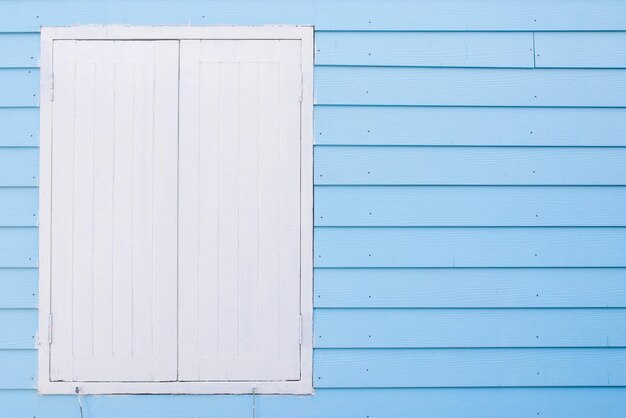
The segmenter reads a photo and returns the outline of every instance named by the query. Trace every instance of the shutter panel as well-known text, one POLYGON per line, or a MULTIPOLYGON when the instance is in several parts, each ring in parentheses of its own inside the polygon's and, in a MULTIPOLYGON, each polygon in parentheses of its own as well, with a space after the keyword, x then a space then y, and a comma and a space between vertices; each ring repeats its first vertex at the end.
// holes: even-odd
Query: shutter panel
POLYGON ((55 41, 53 46, 55 95, 53 104, 51 242, 51 309, 53 316, 53 341, 51 347, 51 381, 161 381, 176 380, 177 205, 178 41, 55 41))
POLYGON ((181 42, 179 240, 179 379, 185 381, 209 380, 256 381, 296 380, 300 378, 300 104, 301 81, 300 40, 190 40, 181 42))

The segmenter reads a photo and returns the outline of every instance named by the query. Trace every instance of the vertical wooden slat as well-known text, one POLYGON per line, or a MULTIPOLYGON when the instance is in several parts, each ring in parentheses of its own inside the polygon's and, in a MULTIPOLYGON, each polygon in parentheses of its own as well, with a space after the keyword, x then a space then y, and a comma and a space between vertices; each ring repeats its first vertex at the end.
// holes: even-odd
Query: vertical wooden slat
POLYGON ((154 87, 155 67, 153 63, 137 64, 135 68, 135 87, 133 138, 134 142, 133 167, 132 177, 133 181, 133 194, 132 227, 133 236, 132 307, 132 351, 133 357, 144 358, 152 355, 153 340, 152 335, 153 327, 152 318, 154 314, 152 294, 154 290, 153 286, 154 262, 153 254, 154 242, 153 238, 154 220, 153 214, 154 202, 154 184, 153 177, 155 170, 153 162, 154 158, 154 87))
POLYGON ((133 234, 132 215, 134 202, 133 197, 133 158, 135 141, 133 137, 134 103, 134 95, 136 79, 135 63, 116 63, 116 84, 114 110, 114 149, 114 175, 113 184, 114 188, 113 205, 113 296, 112 300, 113 312, 113 357, 132 358, 132 328, 134 321, 132 316, 133 258, 133 234))
POLYGON ((259 216, 263 221, 259 227, 259 314, 259 355, 263 358, 275 358, 278 353, 278 342, 279 308, 278 303, 272 303, 277 296, 279 291, 278 283, 279 273, 279 255, 276 250, 279 245, 279 188, 278 179, 279 173, 280 97, 279 93, 280 85, 280 63, 262 64, 260 69, 259 90, 260 114, 259 141, 261 145, 259 151, 259 187, 261 191, 259 198, 259 216))
POLYGON ((53 324, 66 324, 55 327, 54 342, 50 348, 51 353, 50 376, 52 381, 72 379, 73 373, 72 350, 72 299, 73 263, 72 259, 73 245, 74 175, 73 169, 74 165, 75 67, 75 41, 56 41, 54 47, 54 65, 53 69, 57 91, 53 108, 64 110, 53 112, 52 184, 51 191, 51 234, 52 238, 51 253, 51 311, 54 316, 53 324))
POLYGON ((152 294, 145 297, 153 297, 153 313, 151 320, 154 327, 152 345, 151 369, 156 380, 175 380, 177 373, 177 302, 178 282, 177 267, 178 201, 171 196, 178 196, 178 117, 179 67, 178 63, 179 43, 175 41, 155 43, 154 62, 155 62, 154 107, 153 123, 154 127, 153 150, 153 221, 152 294))
MULTIPOLYGON (((75 89, 75 127, 73 169, 74 173, 73 226, 73 293, 73 356, 79 358, 90 358, 93 352, 93 325, 92 321, 93 291, 93 270, 94 238, 93 234, 94 188, 93 180, 94 168, 94 149, 95 71, 95 63, 79 62, 76 64, 75 89)), ((82 45, 78 42, 77 55, 82 53, 82 45)))
POLYGON ((219 244, 218 239, 220 228, 219 194, 220 144, 220 67, 218 63, 201 63, 200 68, 200 91, 206 93, 200 95, 197 116, 199 120, 199 141, 197 187, 195 191, 199 197, 197 206, 199 227, 198 252, 200 256, 197 280, 197 300, 199 311, 196 329, 199 335, 198 350, 206 356, 216 356, 219 351, 220 340, 219 327, 219 282, 219 244))
POLYGON ((300 54, 300 41, 280 40, 280 97, 279 174, 279 244, 278 248, 279 260, 279 290, 278 294, 279 318, 279 347, 278 356, 282 359, 281 378, 286 379, 298 379, 300 370, 300 354, 298 338, 292 336, 299 336, 300 317, 300 198, 300 101, 302 76, 300 54))
MULTIPOLYGON (((93 318, 94 328, 98 330, 94 335, 94 358, 112 358, 113 306, 113 213, 114 198, 113 194, 114 176, 114 106, 116 87, 116 78, 115 63, 96 63, 96 100, 94 114, 95 135, 94 148, 94 215, 93 219, 94 241, 93 276, 95 298, 93 302, 93 318)), ((113 53, 113 45, 108 43, 102 47, 102 54, 106 56, 113 53)))
POLYGON ((178 331, 179 375, 187 373, 190 379, 197 379, 198 361, 199 328, 200 320, 199 314, 201 294, 198 281, 199 266, 202 261, 199 255, 200 250, 199 239, 200 234, 199 191, 200 139, 199 134, 200 128, 198 107, 200 98, 198 86, 202 86, 200 79, 199 51, 200 40, 188 40, 180 42, 180 93, 179 124, 180 128, 179 149, 179 189, 178 193, 180 202, 178 216, 178 252, 179 256, 178 271, 179 280, 178 299, 178 331), (189 318, 196 318, 191 322, 189 318))
POLYGON ((244 357, 254 357, 257 353, 257 344, 259 340, 258 329, 258 279, 259 245, 258 241, 259 229, 259 196, 260 192, 258 183, 259 169, 259 135, 259 63, 241 63, 240 68, 240 106, 239 123, 240 127, 239 148, 238 196, 239 206, 238 222, 239 226, 239 242, 238 255, 240 268, 238 273, 239 291, 238 305, 239 313, 239 353, 244 357))
POLYGON ((239 120, 240 107, 239 98, 240 87, 239 82, 240 73, 239 63, 224 62, 220 64, 219 80, 220 88, 225 94, 220 94, 219 123, 220 128, 219 145, 219 233, 218 238, 219 290, 219 345, 218 354, 225 357, 237 357, 239 353, 239 313, 237 304, 239 288, 239 261, 238 257, 239 249, 239 204, 238 200, 239 144, 240 129, 239 120))

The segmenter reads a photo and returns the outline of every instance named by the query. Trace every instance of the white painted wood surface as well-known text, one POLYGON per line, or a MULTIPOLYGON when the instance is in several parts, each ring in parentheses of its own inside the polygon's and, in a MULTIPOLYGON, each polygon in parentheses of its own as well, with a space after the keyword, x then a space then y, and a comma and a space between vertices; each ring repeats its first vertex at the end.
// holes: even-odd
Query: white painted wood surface
POLYGON ((179 237, 179 379, 185 381, 219 380, 244 381, 300 380, 300 138, 301 46, 298 40, 190 40, 181 42, 181 55, 179 237))
POLYGON ((75 41, 55 41, 54 52, 55 98, 53 103, 52 162, 52 219, 51 223, 52 257, 51 283, 52 287, 53 343, 51 347, 51 380, 74 381, 168 381, 176 379, 176 316, 177 266, 176 249, 177 217, 177 147, 178 43, 170 41, 149 42, 75 41))

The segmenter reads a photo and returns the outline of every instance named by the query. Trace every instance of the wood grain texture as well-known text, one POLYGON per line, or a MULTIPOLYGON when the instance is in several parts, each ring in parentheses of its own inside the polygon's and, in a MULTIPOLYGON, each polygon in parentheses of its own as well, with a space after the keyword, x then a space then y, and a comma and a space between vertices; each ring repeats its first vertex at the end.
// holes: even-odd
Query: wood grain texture
POLYGON ((37 228, 31 227, 0 227, 0 268, 5 267, 13 268, 18 267, 36 267, 38 256, 37 233, 37 228))
POLYGON ((38 108, 30 107, 32 108, 0 108, 0 146, 7 146, 22 147, 37 146, 39 139, 39 113, 38 108))
POLYGON ((511 348, 506 350, 498 349, 318 349, 315 353, 315 365, 314 376, 316 386, 321 388, 346 387, 479 387, 483 386, 498 387, 525 386, 533 387, 556 386, 623 386, 626 382, 626 349, 620 348, 511 348))
POLYGON ((342 147, 316 146, 315 151, 315 184, 320 185, 622 185, 626 184, 626 148, 594 148, 470 147, 388 147, 346 146, 342 147))
POLYGON ((315 267, 619 267, 626 266, 626 253, 622 250, 626 244, 626 228, 575 228, 563 227, 525 228, 521 227, 511 228, 437 228, 431 227, 403 228, 319 227, 315 231, 315 267))
POLYGON ((551 108, 443 107, 351 106, 317 106, 315 113, 315 140, 318 145, 421 145, 524 146, 625 146, 626 142, 621 132, 626 129, 626 109, 618 108, 551 108))
POLYGON ((506 30, 626 30, 626 6, 617 0, 602 0, 591 2, 580 0, 505 2, 494 0, 448 0, 444 1, 428 0, 413 3, 400 0, 389 0, 383 3, 375 0, 356 0, 342 1, 339 5, 333 0, 312 1, 308 0, 297 0, 287 4, 280 0, 267 0, 261 3, 254 0, 240 0, 225 2, 218 0, 182 0, 174 4, 166 0, 154 0, 148 3, 137 0, 130 1, 118 0, 110 1, 96 9, 86 3, 72 2, 60 8, 44 0, 29 1, 25 2, 15 0, 2 4, 0 26, 5 31, 38 31, 41 26, 65 26, 89 23, 94 24, 194 25, 221 24, 255 25, 266 24, 312 24, 319 30, 506 30))
POLYGON ((316 35, 316 65, 347 65, 392 66, 457 67, 511 67, 530 68, 534 66, 533 53, 533 40, 532 33, 522 32, 360 32, 321 32, 316 35))
MULTIPOLYGON (((301 418, 339 417, 346 418, 389 416, 400 418, 414 418, 417 410, 429 415, 444 418, 501 418, 503 409, 511 416, 530 417, 539 415, 557 418, 586 418, 597 415, 606 418, 622 418, 626 402, 626 388, 461 388, 327 389, 319 388, 313 396, 293 396, 269 395, 256 397, 256 416, 260 418, 291 418, 295 410, 301 418)), ((210 395, 183 395, 173 396, 143 395, 139 396, 104 396, 83 398, 83 405, 95 418, 111 416, 122 413, 138 418, 205 418, 237 418, 250 415, 252 396, 210 395)), ((36 390, 0 390, 0 411, 13 418, 56 418, 61 417, 80 418, 76 399, 72 396, 38 396, 36 390)))
POLYGON ((0 97, 0 107, 10 107, 14 106, 23 107, 34 107, 38 106, 39 100, 39 69, 4 69, 0 68, 0 83, 3 87, 2 95, 0 97))
POLYGON ((37 186, 39 175, 39 154, 37 148, 26 147, 22 148, 0 148, 0 187, 5 186, 37 186))
POLYGON ((621 107, 626 106, 626 72, 613 69, 566 69, 532 69, 438 68, 364 67, 321 67, 316 68, 316 104, 330 105, 401 105, 456 106, 516 106, 621 107))
POLYGON ((535 36, 535 60, 537 68, 626 68, 626 32, 537 32, 535 36))
POLYGON ((576 307, 605 308, 626 307, 626 289, 624 285, 626 269, 620 268, 431 268, 405 269, 384 268, 370 269, 366 268, 334 269, 325 268, 315 270, 315 306, 321 308, 529 308, 572 308, 576 307))
POLYGON ((38 271, 34 268, 0 268, 0 308, 36 308, 38 304, 38 292, 37 288, 38 278, 38 271))
POLYGON ((532 186, 317 186, 315 190, 315 226, 540 226, 626 226, 626 187, 532 186))
POLYGON ((623 326, 626 316, 626 310, 622 309, 316 309, 315 314, 315 343, 317 348, 413 348, 540 347, 626 347, 626 331, 623 326))
POLYGON ((37 323, 37 311, 33 309, 0 309, 0 350, 15 349, 32 349, 36 348, 37 323))
POLYGON ((39 35, 36 33, 9 33, 0 35, 0 68, 10 68, 14 67, 23 68, 27 67, 31 68, 39 66, 39 35))
MULTIPOLYGON (((412 149, 318 147, 316 184, 358 184, 363 186, 317 187, 317 242, 335 258, 330 264, 369 265, 369 249, 377 264, 457 266, 477 262, 482 265, 623 265, 621 228, 568 228, 576 226, 623 226, 623 188, 596 185, 624 185, 624 156, 622 148, 558 149, 540 147, 623 147, 626 119, 625 106, 623 32, 626 28, 626 5, 618 0, 523 1, 478 0, 372 1, 249 0, 109 1, 96 8, 86 2, 10 1, 0 3, 0 66, 13 68, 0 70, 0 147, 37 146, 39 76, 22 68, 37 66, 36 40, 40 26, 95 23, 160 24, 248 24, 281 23, 315 24, 319 35, 318 65, 530 66, 528 56, 506 48, 464 54, 457 43, 437 39, 484 39, 527 39, 530 34, 507 31, 535 31, 537 66, 575 69, 510 70, 421 68, 317 68, 316 143, 326 145, 469 145, 480 149, 450 148, 437 151, 412 149), (462 232, 450 226, 531 226, 539 228, 478 228, 462 232), (497 184, 505 187, 458 187, 449 184, 497 184), (377 42, 389 48, 366 56, 377 42), (500 146, 529 146, 538 148, 495 150, 500 146), (383 228, 427 225, 447 228, 383 228), (327 228, 334 226, 365 226, 374 228, 327 228), (506 187, 526 184, 555 187, 506 187), (480 35, 471 31, 505 31, 480 35), (596 33, 552 32, 600 30, 596 33), (402 188, 396 185, 440 185, 402 188), (581 106, 575 109, 540 106, 581 106)), ((315 304, 325 308, 379 308, 374 310, 318 309, 317 326, 338 350, 321 348, 316 354, 316 395, 303 397, 265 396, 255 399, 259 418, 298 416, 304 418, 386 416, 413 418, 418 410, 426 416, 466 418, 501 418, 503 410, 512 416, 589 417, 623 418, 626 389, 608 387, 626 384, 623 348, 600 348, 622 344, 621 308, 626 307, 624 268, 320 268, 316 270, 315 304), (441 344, 491 344, 501 349, 407 350, 402 346, 441 344), (515 344, 544 346, 585 344, 599 348, 505 348, 515 344), (577 388, 495 388, 499 385, 581 385, 577 388), (508 308, 499 310, 396 310, 400 308, 508 308), (405 386, 487 386, 491 387, 401 389, 405 386), (349 345, 392 347, 388 349, 343 349, 349 345), (512 308, 595 308, 537 310, 512 308), (344 389, 355 386, 376 386, 371 389, 344 389)), ((0 364, 0 393, 0 417, 79 418, 76 397, 38 396, 34 388, 36 362, 34 351, 26 350, 29 328, 18 326, 32 310, 0 311, 0 327, 10 331, 0 336, 0 364)), ((88 416, 182 417, 239 417, 251 414, 251 396, 128 396, 84 398, 88 416)), ((36 266, 36 244, 36 228, 27 228, 32 202, 25 189, 0 189, 0 220, 13 228, 0 228, 0 266, 36 266)), ((0 268, 0 308, 36 308, 37 268, 0 268)), ((0 149, 0 186, 37 186, 37 149, 0 149)))
POLYGON ((10 187, 0 187, 0 226, 37 226, 38 222, 38 189, 27 187, 22 188, 10 187))
POLYGON ((37 365, 36 350, 14 349, 16 350, 0 350, 0 368, 3 372, 0 375, 0 390, 5 389, 34 389, 36 386, 36 373, 37 365))

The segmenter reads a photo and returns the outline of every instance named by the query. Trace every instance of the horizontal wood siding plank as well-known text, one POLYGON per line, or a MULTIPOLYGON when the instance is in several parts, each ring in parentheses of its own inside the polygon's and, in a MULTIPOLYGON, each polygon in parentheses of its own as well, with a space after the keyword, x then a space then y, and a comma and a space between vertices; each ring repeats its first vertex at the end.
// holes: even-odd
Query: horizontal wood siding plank
POLYGON ((533 35, 529 32, 321 32, 316 34, 315 45, 316 50, 315 61, 316 65, 348 65, 393 66, 458 67, 521 67, 530 68, 534 66, 533 51, 533 35))
POLYGON ((15 186, 38 186, 39 158, 39 153, 37 148, 0 148, 0 187, 15 186))
MULTIPOLYGON (((528 32, 396 32, 338 32, 317 32, 316 37, 316 65, 380 65, 425 66, 494 67, 533 67, 533 49, 532 33, 528 32)), ((4 33, 0 38, 0 67, 39 67, 39 36, 35 33, 4 33)))
POLYGON ((315 309, 315 345, 319 348, 418 348, 456 347, 460 348, 495 347, 626 347, 626 309, 620 309, 335 309, 315 309))
POLYGON ((35 33, 10 33, 0 35, 0 67, 8 68, 13 67, 39 67, 39 35, 35 33))
POLYGON ((315 110, 315 140, 318 145, 423 145, 536 146, 626 146, 626 137, 622 134, 626 129, 626 108, 555 108, 431 107, 359 106, 318 106, 315 110))
POLYGON ((497 69, 475 68, 411 68, 389 67, 321 67, 316 68, 315 93, 316 104, 331 105, 421 105, 444 106, 524 106, 621 107, 626 106, 626 71, 611 69, 497 69))
POLYGON ((38 226, 38 220, 37 213, 38 211, 38 189, 33 187, 18 188, 12 187, 0 187, 0 226, 38 226))
POLYGON ((0 382, 0 389, 32 389, 36 387, 37 350, 0 350, 0 382))
POLYGON ((36 308, 38 305, 38 270, 35 268, 0 268, 0 308, 36 308))
POLYGON ((433 227, 409 228, 317 227, 315 231, 315 267, 621 267, 626 266, 626 228, 571 228, 567 227, 525 228, 439 228, 433 227))
POLYGON ((39 108, 0 108, 0 146, 37 146, 39 137, 39 108))
POLYGON ((92 24, 197 25, 220 24, 254 25, 267 24, 312 24, 319 30, 503 30, 626 30, 626 6, 618 0, 563 0, 555 1, 529 0, 522 2, 515 2, 492 0, 425 0, 418 2, 408 2, 401 0, 373 1, 351 0, 338 3, 333 0, 310 1, 302 0, 287 2, 280 0, 238 0, 226 2, 219 0, 179 0, 174 4, 168 0, 154 0, 149 3, 141 1, 110 0, 96 8, 84 2, 63 2, 64 8, 45 0, 27 1, 12 0, 3 3, 0 9, 0 26, 3 31, 38 31, 41 26, 75 25, 88 23, 92 24))
POLYGON ((512 348, 508 349, 317 349, 314 356, 314 381, 318 387, 453 387, 582 386, 626 386, 626 348, 512 348))
MULTIPOLYGON (((626 402, 626 389, 622 388, 431 388, 425 389, 398 388, 394 389, 317 389, 314 396, 291 396, 269 395, 256 398, 256 413, 258 418, 291 418, 296 410, 299 418, 318 418, 329 417, 348 418, 386 416, 398 418, 414 418, 417 410, 428 416, 447 418, 501 418, 503 409, 512 417, 548 416, 555 418, 585 418, 596 416, 607 418, 622 418, 626 402)), ((128 416, 139 418, 187 418, 208 417, 237 418, 249 415, 252 401, 250 396, 214 395, 179 395, 175 396, 144 395, 140 396, 104 396, 83 398, 83 402, 96 417, 119 415, 121 411, 128 416)), ((0 402, 9 417, 16 418, 80 418, 75 396, 38 396, 35 390, 0 391, 0 402)))
POLYGON ((39 100, 39 69, 0 69, 0 85, 3 86, 2 95, 0 95, 0 107, 19 107, 38 106, 39 100))
MULTIPOLYGON (((565 310, 547 309, 503 309, 316 309, 315 314, 315 345, 319 348, 367 348, 508 347, 626 347, 626 331, 623 326, 626 319, 626 309, 569 309, 565 310)), ((37 328, 37 310, 17 309, 0 309, 0 349, 35 349, 35 336, 37 328)))
MULTIPOLYGON (((626 407, 626 388, 426 388, 362 389, 317 389, 314 396, 295 396, 267 395, 256 397, 256 417, 261 418, 292 418, 295 410, 300 418, 320 418, 329 417, 346 418, 375 417, 414 418, 416 410, 427 416, 443 418, 502 418, 502 411, 507 411, 507 416, 516 417, 548 416, 554 418, 586 418, 598 416, 604 418, 623 418, 623 412, 626 407)), ((127 416, 138 418, 198 418, 239 418, 250 414, 252 402, 251 396, 214 395, 143 395, 139 396, 99 396, 82 398, 83 405, 94 417, 127 416)), ((80 418, 76 398, 72 396, 38 396, 36 390, 0 390, 0 404, 7 417, 16 418, 80 418)))
POLYGON ((470 147, 347 147, 317 146, 315 150, 315 183, 319 185, 470 185, 626 185, 626 148, 590 148, 470 147))
POLYGON ((0 350, 7 349, 35 349, 35 338, 37 331, 37 311, 33 309, 0 309, 0 350))
POLYGON ((591 308, 626 307, 626 269, 620 268, 432 268, 406 269, 325 269, 315 269, 315 306, 319 308, 535 308, 558 308, 587 307, 591 308))
POLYGON ((535 36, 536 51, 535 52, 536 66, 544 68, 626 68, 626 32, 537 32, 535 36))
POLYGON ((17 267, 36 267, 38 258, 38 232, 36 227, 0 227, 0 267, 16 268, 17 267))
POLYGON ((626 226, 626 187, 549 186, 316 186, 315 191, 315 226, 626 226))
POLYGON ((317 389, 314 396, 284 397, 276 396, 260 397, 259 410, 260 418, 278 417, 289 417, 294 411, 298 411, 298 418, 340 417, 344 418, 377 417, 412 418, 419 416, 445 418, 487 418, 548 416, 554 418, 586 418, 596 416, 607 418, 621 417, 626 404, 626 389, 622 388, 448 388, 408 389, 393 388, 395 389, 317 389))

